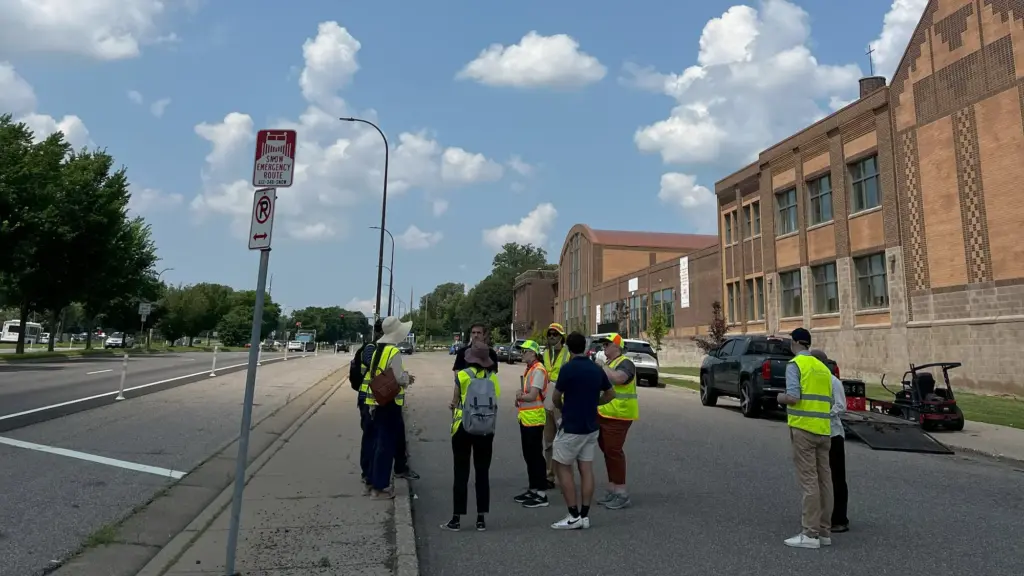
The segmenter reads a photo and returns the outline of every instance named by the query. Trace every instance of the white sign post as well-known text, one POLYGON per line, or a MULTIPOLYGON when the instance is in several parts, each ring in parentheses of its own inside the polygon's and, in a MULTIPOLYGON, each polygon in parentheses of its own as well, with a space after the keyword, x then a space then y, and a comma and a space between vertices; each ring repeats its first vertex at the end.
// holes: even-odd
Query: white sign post
POLYGON ((258 188, 263 187, 286 188, 292 185, 293 180, 297 142, 297 133, 293 130, 260 130, 257 136, 252 185, 258 188))
POLYGON ((272 232, 276 200, 276 188, 263 188, 255 192, 253 204, 248 246, 249 250, 270 250, 272 241, 272 232))
MULTIPOLYGON (((141 318, 141 328, 140 332, 144 337, 145 333, 145 326, 147 317, 151 314, 152 310, 152 304, 147 302, 140 302, 138 312, 141 318)), ((149 348, 150 340, 147 338, 146 346, 148 351, 149 348)))

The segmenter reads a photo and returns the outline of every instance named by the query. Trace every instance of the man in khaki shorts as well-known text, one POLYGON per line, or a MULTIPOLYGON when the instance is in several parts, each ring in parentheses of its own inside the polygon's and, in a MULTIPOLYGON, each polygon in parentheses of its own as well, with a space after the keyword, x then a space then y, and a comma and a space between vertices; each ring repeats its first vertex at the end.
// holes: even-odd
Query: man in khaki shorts
POLYGON ((612 401, 616 393, 603 369, 584 356, 587 341, 582 334, 574 332, 566 338, 566 345, 572 357, 561 367, 559 379, 552 394, 554 405, 561 410, 561 423, 553 443, 553 464, 569 513, 561 520, 550 525, 553 529, 564 530, 590 528, 589 511, 595 487, 593 463, 599 433, 598 416, 598 406, 612 401), (575 462, 580 472, 581 494, 578 500, 572 467, 575 462))

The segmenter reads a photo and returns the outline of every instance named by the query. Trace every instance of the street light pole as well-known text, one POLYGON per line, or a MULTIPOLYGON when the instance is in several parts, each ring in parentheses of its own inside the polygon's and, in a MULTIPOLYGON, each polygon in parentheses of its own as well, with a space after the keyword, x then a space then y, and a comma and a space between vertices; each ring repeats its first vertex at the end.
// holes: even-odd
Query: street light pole
POLYGON ((364 119, 351 117, 343 117, 339 119, 348 122, 356 122, 366 124, 374 128, 379 134, 384 141, 385 149, 385 158, 383 192, 382 201, 378 265, 379 265, 377 278, 376 291, 376 299, 375 316, 379 319, 381 300, 383 263, 384 253, 384 239, 386 223, 387 193, 389 158, 389 145, 386 137, 381 129, 374 123, 364 119))
POLYGON ((391 240, 392 247, 391 254, 390 267, 388 268, 389 272, 389 278, 388 315, 390 316, 392 313, 393 280, 393 272, 395 249, 395 242, 392 233, 386 229, 375 226, 371 226, 370 229, 382 229, 387 233, 391 240))

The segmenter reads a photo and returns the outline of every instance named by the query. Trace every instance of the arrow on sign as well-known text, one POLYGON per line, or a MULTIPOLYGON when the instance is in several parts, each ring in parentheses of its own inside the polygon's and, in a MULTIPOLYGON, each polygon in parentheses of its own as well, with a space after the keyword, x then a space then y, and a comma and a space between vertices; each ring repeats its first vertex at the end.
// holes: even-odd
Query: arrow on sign
POLYGON ((254 240, 259 240, 268 238, 266 233, 262 233, 260 234, 255 234, 253 237, 254 240))

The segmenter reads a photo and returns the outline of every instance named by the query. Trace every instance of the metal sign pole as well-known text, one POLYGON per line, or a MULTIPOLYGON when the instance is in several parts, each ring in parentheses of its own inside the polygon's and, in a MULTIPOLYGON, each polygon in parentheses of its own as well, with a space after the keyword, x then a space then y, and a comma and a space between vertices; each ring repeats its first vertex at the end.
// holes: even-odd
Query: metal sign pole
POLYGON ((230 520, 226 561, 226 576, 236 576, 235 565, 243 492, 246 481, 245 477, 257 370, 257 363, 260 351, 262 321, 270 250, 261 250, 251 337, 243 405, 243 409, 237 455, 233 497, 230 520))

